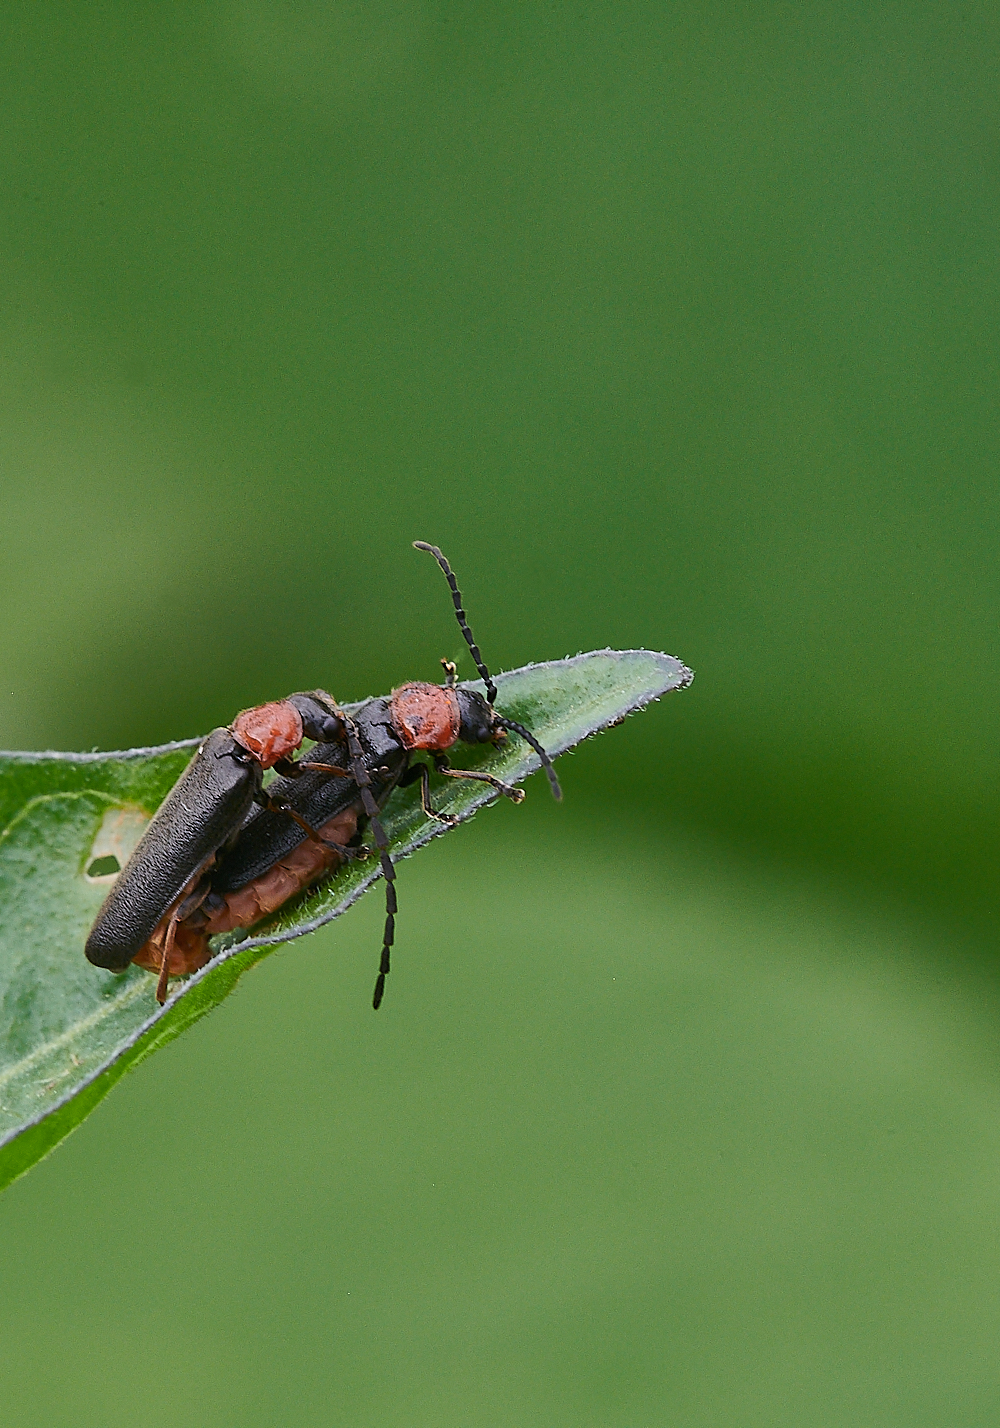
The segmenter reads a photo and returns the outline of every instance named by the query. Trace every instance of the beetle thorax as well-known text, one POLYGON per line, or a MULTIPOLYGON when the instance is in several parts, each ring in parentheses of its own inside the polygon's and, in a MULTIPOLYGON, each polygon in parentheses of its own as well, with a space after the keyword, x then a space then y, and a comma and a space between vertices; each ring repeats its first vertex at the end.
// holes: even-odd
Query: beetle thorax
POLYGON ((232 726, 234 739, 244 748, 266 769, 292 753, 301 745, 303 737, 302 719, 298 710, 286 701, 276 701, 244 711, 239 715, 232 726))
POLYGON ((458 738, 460 723, 460 714, 457 696, 453 689, 423 682, 410 682, 393 691, 390 706, 393 728, 405 749, 441 752, 452 747, 458 738))

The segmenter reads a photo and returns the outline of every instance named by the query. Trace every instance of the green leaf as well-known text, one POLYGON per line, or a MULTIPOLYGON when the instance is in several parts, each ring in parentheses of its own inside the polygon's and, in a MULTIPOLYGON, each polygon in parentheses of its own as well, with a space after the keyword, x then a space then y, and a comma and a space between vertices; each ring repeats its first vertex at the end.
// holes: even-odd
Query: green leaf
MULTIPOLYGON (((163 1009, 154 1001, 155 976, 133 966, 120 977, 89 965, 83 951, 87 932, 104 898, 146 823, 185 766, 199 740, 108 754, 0 753, 0 1113, 0 1190, 25 1171, 77 1126, 124 1073, 214 1007, 232 990, 241 973, 282 943, 313 930, 344 912, 380 876, 377 858, 349 865, 254 929, 214 939, 212 962, 176 987, 163 1009)), ((552 755, 561 753, 663 694, 690 682, 690 673, 675 658, 651 652, 606 650, 498 675, 498 711, 529 726, 552 755)), ((395 792, 383 814, 393 860, 406 856, 448 828, 423 816, 416 787, 395 792)), ((462 749, 467 767, 485 768, 506 782, 518 783, 539 767, 538 757, 514 735, 503 748, 462 749)), ((496 796, 486 784, 438 779, 435 788, 436 806, 463 822, 496 796)))

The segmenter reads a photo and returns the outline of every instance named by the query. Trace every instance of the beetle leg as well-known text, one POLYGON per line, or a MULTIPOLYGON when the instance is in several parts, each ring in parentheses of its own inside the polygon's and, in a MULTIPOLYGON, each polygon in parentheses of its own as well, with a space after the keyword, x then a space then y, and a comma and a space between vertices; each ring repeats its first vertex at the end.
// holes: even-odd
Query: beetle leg
POLYGON ((291 818, 305 833, 310 840, 317 842, 336 851, 345 861, 356 860, 361 856, 356 849, 327 840, 294 809, 290 805, 276 801, 268 797, 266 791, 262 791, 256 800, 268 811, 283 813, 291 818))
POLYGON ((178 905, 174 914, 177 922, 185 922, 201 905, 211 890, 211 880, 210 876, 204 876, 184 899, 178 905))
POLYGON ((426 764, 421 762, 414 766, 419 770, 419 776, 421 787, 421 805, 425 816, 450 826, 454 825, 457 821, 455 816, 436 811, 430 804, 430 789, 429 770, 426 764))
POLYGON ((176 910, 170 919, 164 943, 160 971, 156 989, 156 998, 161 1007, 166 1001, 169 977, 169 960, 173 948, 179 916, 176 910))
POLYGON ((320 842, 326 847, 338 853, 345 862, 356 861, 362 861, 370 856, 371 850, 363 846, 357 847, 352 847, 348 845, 339 844, 327 839, 319 838, 320 842))
POLYGON ((421 805, 425 816, 450 826, 456 822, 452 815, 437 812, 430 804, 429 770, 427 765, 421 761, 417 761, 408 769, 406 774, 399 780, 399 786, 404 787, 419 780, 421 785, 421 805))
POLYGON ((273 766, 276 772, 286 777, 296 778, 306 771, 322 771, 334 776, 350 777, 349 771, 339 766, 305 760, 297 760, 287 757, 275 762, 273 766))
POLYGON ((523 790, 508 785, 488 774, 479 771, 452 769, 444 756, 439 755, 434 758, 437 772, 445 776, 462 779, 468 779, 488 783, 500 793, 509 798, 514 803, 518 804, 524 800, 525 794, 523 790))

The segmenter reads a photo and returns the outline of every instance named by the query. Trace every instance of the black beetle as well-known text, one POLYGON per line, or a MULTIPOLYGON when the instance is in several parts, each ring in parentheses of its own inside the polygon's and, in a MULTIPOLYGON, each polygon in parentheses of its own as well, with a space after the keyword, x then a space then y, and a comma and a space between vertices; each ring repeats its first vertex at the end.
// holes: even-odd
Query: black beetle
POLYGON ((356 846, 364 822, 370 825, 386 882, 386 920, 373 1006, 381 1005, 394 937, 395 873, 379 811, 393 789, 421 780, 421 805, 429 818, 453 821, 430 806, 428 765, 409 761, 415 750, 430 752, 435 769, 446 776, 483 781, 518 803, 525 796, 487 773, 450 768, 445 752, 457 743, 499 743, 510 730, 525 739, 538 754, 557 800, 562 793, 549 756, 528 728, 495 712, 496 689, 469 628, 453 572, 438 547, 413 542, 434 556, 449 582, 458 621, 487 690, 486 696, 457 687, 455 666, 445 659, 445 685, 411 682, 397 688, 389 698, 368 700, 352 717, 322 690, 243 712, 230 728, 211 733, 149 826, 97 918, 87 943, 87 956, 95 964, 123 972, 132 960, 160 972, 156 996, 163 1002, 169 975, 193 971, 209 961, 208 936, 254 923, 341 862, 367 853, 356 846), (289 757, 305 735, 323 741, 298 763, 289 757), (271 767, 284 776, 262 790, 263 770, 271 767))
MULTIPOLYGON (((361 829, 366 821, 359 784, 352 778, 333 778, 321 772, 308 771, 295 778, 277 779, 268 786, 270 805, 252 808, 236 839, 220 849, 215 865, 207 874, 199 897, 191 902, 177 928, 171 954, 170 975, 195 970, 209 961, 208 937, 254 924, 349 858, 368 857, 369 850, 360 846, 361 829)), ((365 766, 371 777, 370 791, 379 808, 406 772, 406 753, 389 745, 379 716, 386 700, 368 700, 353 718, 363 748, 365 766)), ((165 947, 165 927, 162 921, 135 961, 154 970, 161 968, 165 947)), ((344 744, 323 744, 311 750, 308 762, 321 761, 319 767, 344 754, 344 744)))
MULTIPOLYGON (((208 887, 204 878, 221 848, 234 839, 254 802, 274 803, 261 787, 265 769, 274 768, 291 777, 318 764, 294 761, 291 756, 306 736, 329 743, 346 732, 330 696, 315 690, 242 712, 230 727, 217 729, 207 736, 145 831, 98 914, 86 943, 86 955, 93 964, 121 973, 140 954, 161 923, 167 927, 157 997, 164 1000, 171 950, 177 926, 208 887)), ((349 776, 345 768, 324 764, 324 777, 349 776)))

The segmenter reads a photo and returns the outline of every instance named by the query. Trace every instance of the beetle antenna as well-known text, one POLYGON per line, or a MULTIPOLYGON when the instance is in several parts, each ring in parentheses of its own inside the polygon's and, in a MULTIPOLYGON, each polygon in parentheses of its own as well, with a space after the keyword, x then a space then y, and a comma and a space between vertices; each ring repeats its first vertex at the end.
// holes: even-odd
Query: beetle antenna
POLYGON ((539 757, 548 778, 553 796, 559 802, 562 798, 562 792, 560 784, 550 757, 534 735, 522 724, 499 715, 495 715, 496 721, 500 726, 517 734, 527 742, 539 757))
POLYGON ((492 709, 497 696, 496 687, 484 662, 467 621, 466 613, 463 607, 461 593, 458 587, 456 578, 446 558, 438 547, 421 541, 413 541, 414 548, 431 553, 446 576, 451 592, 457 619, 478 671, 486 686, 487 700, 492 709))
MULTIPOLYGON (((456 578, 446 558, 438 547, 422 541, 413 541, 414 548, 431 553, 445 574, 450 588, 458 622, 487 691, 487 700, 492 710, 497 696, 497 690, 476 644, 467 620, 456 578)), ((524 738, 538 755, 547 775, 553 795, 557 801, 562 799, 561 787, 550 757, 532 733, 521 724, 494 714, 497 724, 524 738)))

